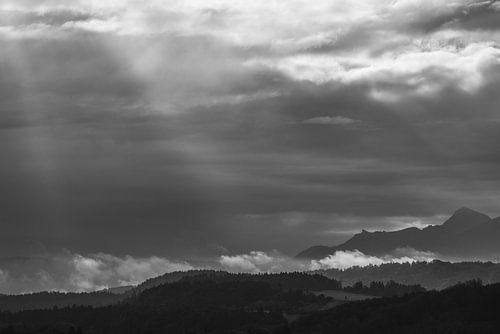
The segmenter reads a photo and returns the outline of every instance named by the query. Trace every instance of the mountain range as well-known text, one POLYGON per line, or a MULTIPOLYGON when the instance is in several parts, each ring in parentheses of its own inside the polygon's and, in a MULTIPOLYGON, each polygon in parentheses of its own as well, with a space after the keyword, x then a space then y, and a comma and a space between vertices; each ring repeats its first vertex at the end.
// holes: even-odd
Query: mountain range
POLYGON ((296 257, 302 259, 321 259, 333 254, 337 251, 358 250, 368 255, 382 256, 392 254, 398 249, 409 248, 419 251, 431 252, 443 258, 452 259, 474 259, 489 260, 497 258, 500 254, 500 217, 493 219, 486 215, 463 206, 441 225, 432 225, 421 229, 414 227, 389 232, 383 231, 369 232, 364 230, 360 233, 356 234, 346 242, 336 246, 313 246, 299 253, 296 257))

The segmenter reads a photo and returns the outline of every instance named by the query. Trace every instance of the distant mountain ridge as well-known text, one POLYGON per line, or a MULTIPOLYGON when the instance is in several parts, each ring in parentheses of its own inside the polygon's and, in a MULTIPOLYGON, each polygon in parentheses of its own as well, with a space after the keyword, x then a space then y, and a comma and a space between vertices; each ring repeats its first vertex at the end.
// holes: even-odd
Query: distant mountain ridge
POLYGON ((393 253, 397 248, 411 248, 421 251, 429 251, 449 258, 484 259, 492 259, 500 255, 500 217, 493 219, 486 215, 463 206, 441 225, 434 225, 421 229, 415 227, 389 232, 382 231, 370 232, 363 230, 344 243, 336 246, 314 246, 299 253, 296 257, 302 259, 321 259, 333 254, 337 251, 358 250, 366 254, 379 256, 393 253))

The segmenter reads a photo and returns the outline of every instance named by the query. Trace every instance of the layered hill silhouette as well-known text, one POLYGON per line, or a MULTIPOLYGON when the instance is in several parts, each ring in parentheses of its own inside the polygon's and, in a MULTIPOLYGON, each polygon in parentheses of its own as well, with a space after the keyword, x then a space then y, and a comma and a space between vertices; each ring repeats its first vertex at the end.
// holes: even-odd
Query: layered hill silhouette
POLYGON ((303 259, 321 259, 333 254, 337 251, 358 250, 366 254, 381 256, 393 253, 396 249, 409 248, 421 251, 429 251, 444 257, 459 259, 493 259, 500 255, 500 217, 493 219, 486 215, 463 206, 441 225, 435 225, 420 229, 414 227, 390 232, 381 231, 373 232, 362 231, 344 243, 336 246, 314 246, 299 253, 296 257, 303 259))
POLYGON ((159 285, 134 294, 117 303, 105 306, 70 306, 12 312, 6 309, 0 309, 0 334, 71 334, 204 333, 267 333, 271 334, 346 333, 498 333, 500 322, 498 315, 500 308, 500 284, 484 286, 477 280, 463 283, 441 291, 427 291, 419 286, 407 286, 391 282, 385 284, 376 281, 367 286, 360 283, 344 290, 354 293, 370 293, 365 298, 356 301, 342 298, 345 293, 330 295, 336 291, 341 291, 341 282, 324 276, 306 273, 256 274, 233 274, 221 272, 198 272, 197 275, 188 275, 176 281, 159 285))
POLYGON ((397 298, 372 299, 353 303, 347 303, 335 308, 306 315, 290 325, 290 333, 356 333, 360 334, 387 333, 409 334, 422 333, 499 333, 500 327, 500 320, 497 315, 500 310, 500 284, 484 286, 478 281, 469 281, 444 290, 410 294, 397 298))
MULTIPOLYGON (((0 306, 0 334, 30 334, 37 333, 68 334, 83 333, 88 334, 191 333, 281 333, 288 328, 284 313, 309 313, 329 307, 333 307, 347 301, 333 302, 331 297, 315 294, 309 291, 341 290, 341 283, 322 275, 301 273, 262 274, 258 275, 221 272, 198 271, 182 277, 178 275, 167 276, 162 279, 169 281, 123 297, 121 301, 104 306, 93 306, 65 305, 35 310, 9 305, 0 306)), ((393 284, 381 286, 390 296, 398 292, 393 288, 414 291, 415 287, 407 287, 393 284)), ((18 302, 23 303, 22 295, 18 302)))
POLYGON ((393 281, 407 285, 411 285, 418 284, 427 289, 432 290, 441 290, 457 284, 463 282, 474 280, 479 280, 486 284, 491 284, 500 283, 500 264, 489 262, 446 262, 438 260, 428 262, 404 263, 386 263, 378 266, 353 267, 345 269, 328 269, 315 272, 341 281, 344 286, 352 286, 359 282, 366 284, 373 282, 388 282, 393 281))

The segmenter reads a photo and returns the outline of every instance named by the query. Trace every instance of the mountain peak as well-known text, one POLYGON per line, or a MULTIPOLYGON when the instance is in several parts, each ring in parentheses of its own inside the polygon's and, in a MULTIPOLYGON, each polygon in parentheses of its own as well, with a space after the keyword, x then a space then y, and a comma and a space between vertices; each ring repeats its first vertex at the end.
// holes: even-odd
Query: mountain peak
POLYGON ((455 211, 453 215, 462 214, 482 214, 474 210, 464 206, 462 206, 462 207, 455 211))
POLYGON ((462 232, 471 228, 473 228, 484 223, 491 221, 490 217, 484 214, 466 207, 462 207, 454 212, 450 218, 444 222, 443 226, 447 228, 451 229, 457 232, 462 232))
POLYGON ((469 208, 464 206, 455 211, 451 217, 451 218, 456 217, 463 217, 474 218, 472 217, 480 218, 480 217, 484 219, 486 216, 488 219, 492 219, 490 217, 485 214, 482 213, 469 208))

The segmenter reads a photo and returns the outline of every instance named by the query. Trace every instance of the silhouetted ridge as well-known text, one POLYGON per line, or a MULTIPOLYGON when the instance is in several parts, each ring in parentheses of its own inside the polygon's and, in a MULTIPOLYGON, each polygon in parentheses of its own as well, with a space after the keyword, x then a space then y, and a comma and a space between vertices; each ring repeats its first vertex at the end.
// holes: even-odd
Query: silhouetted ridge
POLYGON ((248 333, 290 334, 325 333, 498 333, 500 322, 498 315, 500 311, 500 285, 483 286, 479 280, 467 282, 445 290, 425 292, 420 286, 406 286, 393 282, 384 283, 376 282, 369 285, 358 284, 346 290, 367 292, 398 297, 380 298, 366 298, 360 301, 352 302, 302 290, 288 290, 269 281, 296 279, 310 280, 312 275, 296 273, 272 275, 239 275, 218 273, 198 276, 187 276, 179 281, 158 286, 144 291, 120 303, 104 307, 71 307, 15 312, 0 312, 0 333, 5 334, 112 334, 209 333, 215 334, 248 333))
POLYGON ((196 272, 192 275, 184 275, 180 280, 163 284, 135 293, 118 303, 104 307, 74 306, 62 308, 55 307, 49 310, 33 310, 14 313, 10 312, 0 311, 0 334, 26 334, 39 333, 66 334, 78 332, 89 334, 184 333, 286 333, 287 323, 283 313, 310 312, 324 308, 332 299, 319 294, 313 294, 309 290, 332 290, 341 289, 341 283, 322 275, 297 272, 276 274, 235 274, 220 271, 196 272))
POLYGON ((441 256, 468 259, 485 259, 490 260, 496 258, 500 252, 500 217, 492 220, 489 216, 466 207, 462 207, 456 211, 441 225, 430 226, 420 229, 413 227, 395 231, 386 232, 382 231, 370 232, 363 230, 344 243, 333 247, 323 246, 314 246, 299 253, 296 257, 307 259, 321 259, 333 254, 337 251, 349 251, 358 250, 369 255, 385 255, 392 254, 398 249, 412 248, 416 250, 432 252, 441 256))
POLYGON ((420 284, 427 289, 443 289, 461 282, 475 279, 479 279, 486 284, 500 283, 500 264, 491 262, 448 262, 436 260, 429 262, 403 263, 388 263, 377 266, 355 267, 341 270, 335 269, 320 270, 315 272, 340 281, 345 285, 353 285, 360 280, 364 284, 369 284, 374 281, 386 282, 393 281, 408 285, 420 284))
POLYGON ((463 232, 489 222, 492 221, 490 217, 482 213, 473 210, 466 207, 463 207, 454 212, 454 213, 449 219, 444 222, 442 226, 451 230, 455 232, 463 232))
POLYGON ((374 299, 345 304, 330 310, 314 313, 301 318, 290 326, 293 333, 356 333, 360 334, 369 333, 432 333, 436 334, 445 333, 498 333, 500 329, 500 320, 498 316, 500 309, 500 284, 483 286, 480 281, 470 281, 439 292, 433 291, 429 292, 412 294, 397 298, 374 299))

